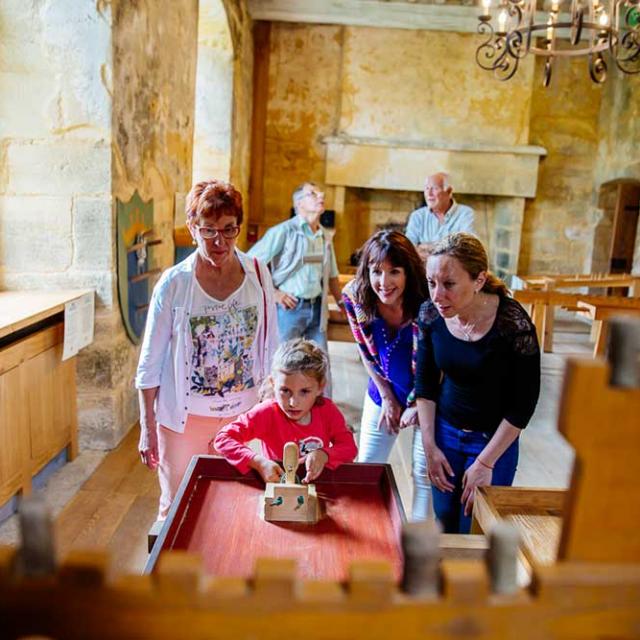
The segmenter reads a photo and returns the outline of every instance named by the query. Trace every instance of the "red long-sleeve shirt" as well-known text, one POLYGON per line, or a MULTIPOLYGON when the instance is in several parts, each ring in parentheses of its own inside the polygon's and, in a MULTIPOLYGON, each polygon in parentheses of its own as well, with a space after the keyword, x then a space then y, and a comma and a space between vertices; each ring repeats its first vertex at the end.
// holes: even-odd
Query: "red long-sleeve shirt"
POLYGON ((340 411, 330 399, 323 398, 321 402, 311 409, 311 422, 307 425, 302 425, 288 418, 280 408, 275 400, 268 400, 257 405, 220 430, 214 441, 215 449, 244 474, 250 470, 249 463, 256 455, 245 443, 255 439, 261 440, 263 455, 272 460, 281 460, 284 446, 288 442, 293 441, 298 444, 301 457, 316 449, 323 449, 328 456, 327 468, 333 469, 345 462, 352 462, 357 454, 357 448, 352 434, 347 428, 345 420, 340 411))

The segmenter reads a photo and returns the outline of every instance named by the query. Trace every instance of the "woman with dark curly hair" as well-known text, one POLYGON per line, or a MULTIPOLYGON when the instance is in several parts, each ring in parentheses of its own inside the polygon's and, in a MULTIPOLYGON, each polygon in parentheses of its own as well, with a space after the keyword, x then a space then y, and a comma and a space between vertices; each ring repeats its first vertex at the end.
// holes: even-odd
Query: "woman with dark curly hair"
POLYGON ((370 378, 364 401, 359 444, 358 462, 386 462, 401 428, 414 426, 413 455, 414 499, 413 504, 413 520, 425 519, 429 514, 430 495, 421 438, 417 429, 418 419, 415 403, 414 382, 418 336, 417 315, 421 304, 428 296, 423 264, 413 245, 403 233, 390 230, 382 230, 373 235, 363 247, 355 279, 346 285, 342 295, 348 319, 363 362, 370 378))
POLYGON ((198 249, 185 260, 164 272, 153 291, 136 378, 136 386, 139 390, 141 436, 139 449, 142 462, 152 469, 158 468, 161 490, 159 519, 165 518, 181 479, 192 455, 208 453, 208 443, 220 428, 255 405, 261 382, 268 374, 278 338, 273 288, 268 269, 256 259, 252 259, 236 249, 235 244, 243 217, 241 194, 230 184, 215 180, 198 182, 190 191, 186 202, 187 225, 198 249))
POLYGON ((468 533, 470 526, 470 517, 476 487, 488 485, 511 485, 516 471, 518 456, 518 437, 532 416, 538 399, 540 384, 540 354, 534 326, 524 309, 512 298, 503 282, 489 272, 487 254, 481 243, 475 236, 465 233, 455 233, 435 243, 427 260, 427 278, 431 299, 422 305, 419 316, 420 332, 416 379, 416 389, 419 418, 432 488, 435 513, 447 533, 468 533))

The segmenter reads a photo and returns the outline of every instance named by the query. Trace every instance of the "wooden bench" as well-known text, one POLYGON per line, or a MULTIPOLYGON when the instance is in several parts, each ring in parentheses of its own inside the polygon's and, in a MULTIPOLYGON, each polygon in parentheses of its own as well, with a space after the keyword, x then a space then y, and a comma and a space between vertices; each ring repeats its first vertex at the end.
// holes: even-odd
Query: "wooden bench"
MULTIPOLYGON (((335 341, 354 342, 354 340, 347 318, 339 309, 332 295, 329 295, 329 321, 327 333, 328 340, 335 341)), ((350 281, 354 278, 354 273, 339 273, 339 283, 341 289, 350 281)))
POLYGON ((526 275, 516 276, 526 289, 540 289, 545 290, 571 288, 581 287, 594 288, 624 287, 630 289, 629 296, 634 297, 640 296, 640 275, 632 274, 620 274, 597 273, 593 274, 552 274, 526 275))
POLYGON ((594 335, 595 341, 594 356, 603 354, 606 344, 607 331, 604 325, 612 315, 626 314, 637 315, 640 308, 640 298, 608 296, 598 296, 574 293, 568 293, 552 290, 525 289, 514 291, 514 298, 530 309, 530 315, 535 326, 539 342, 545 352, 550 352, 553 338, 553 320, 554 310, 556 306, 579 312, 584 311, 584 315, 594 320, 595 326, 594 335), (588 311, 591 307, 603 310, 599 313, 588 311))
POLYGON ((597 328, 593 356, 604 356, 606 348, 608 335, 609 320, 613 317, 621 315, 628 315, 640 317, 640 299, 630 299, 624 298, 618 299, 610 298, 606 298, 604 302, 595 302, 585 299, 578 300, 578 312, 582 315, 592 320, 597 328))
MULTIPOLYGON (((556 291, 560 289, 579 288, 602 288, 623 287, 627 289, 629 297, 640 297, 640 275, 628 274, 619 274, 597 273, 595 274, 548 274, 516 276, 515 281, 518 290, 545 291, 556 291)), ((536 327, 540 327, 538 335, 542 349, 546 352, 551 352, 552 348, 555 310, 553 305, 547 305, 544 309, 544 315, 535 322, 536 327)), ((591 336, 592 342, 596 340, 599 324, 594 322, 591 336)))
POLYGON ((563 511, 566 500, 566 490, 555 489, 488 486, 479 488, 476 492, 473 513, 472 532, 476 534, 488 533, 500 521, 506 521, 514 525, 520 534, 522 542, 519 559, 523 571, 530 578, 533 566, 550 566, 556 561, 561 529, 563 511))

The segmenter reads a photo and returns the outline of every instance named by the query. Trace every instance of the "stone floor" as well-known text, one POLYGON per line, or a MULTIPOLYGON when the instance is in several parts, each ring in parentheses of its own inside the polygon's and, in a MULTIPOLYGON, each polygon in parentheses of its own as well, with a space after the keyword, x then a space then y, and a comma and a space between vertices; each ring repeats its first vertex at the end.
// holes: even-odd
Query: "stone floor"
MULTIPOLYGON (((572 450, 557 432, 556 425, 564 365, 567 355, 575 354, 590 357, 591 346, 588 340, 588 326, 566 314, 561 314, 556 323, 553 353, 542 355, 542 386, 540 400, 532 420, 522 437, 520 462, 515 484, 522 486, 551 487, 567 487, 573 456, 572 450)), ((351 343, 331 342, 330 348, 334 385, 334 398, 342 410, 348 423, 357 429, 367 380, 355 346, 351 343)), ((105 452, 84 449, 75 460, 56 472, 40 492, 56 517, 90 477, 105 456, 105 452)), ((410 454, 411 434, 409 430, 400 434, 398 442, 392 453, 391 461, 406 511, 410 514, 411 494, 411 458, 410 454)), ((0 544, 16 544, 18 537, 17 517, 13 516, 0 526, 0 544)))

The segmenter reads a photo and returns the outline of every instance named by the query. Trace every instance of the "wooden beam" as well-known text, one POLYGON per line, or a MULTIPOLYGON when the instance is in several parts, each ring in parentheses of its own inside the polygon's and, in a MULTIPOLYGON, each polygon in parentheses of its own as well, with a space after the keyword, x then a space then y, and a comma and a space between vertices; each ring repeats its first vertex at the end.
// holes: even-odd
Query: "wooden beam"
POLYGON ((248 0, 249 10, 253 20, 281 21, 289 22, 396 28, 438 30, 464 32, 475 32, 477 28, 479 11, 477 7, 446 5, 430 5, 402 2, 390 2, 375 0, 343 0, 337 1, 315 0, 248 0))
MULTIPOLYGON (((248 0, 249 13, 254 21, 276 21, 300 23, 329 24, 369 27, 433 30, 466 33, 477 33, 479 10, 478 6, 470 6, 427 4, 381 0, 248 0)), ((546 24, 547 18, 546 12, 536 12, 536 23, 546 24)), ((569 14, 560 14, 559 20, 570 20, 569 14)))
POLYGON ((253 35, 254 39, 253 101, 252 116, 251 149, 251 170, 249 184, 249 221, 255 223, 262 221, 263 217, 264 197, 264 172, 265 144, 268 92, 270 49, 270 30, 272 26, 268 23, 259 22, 254 25, 253 35))

